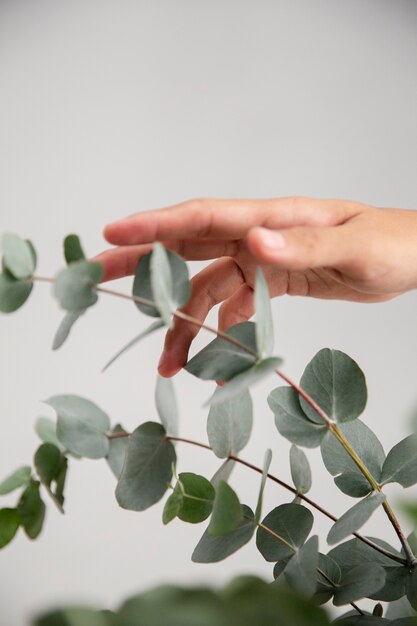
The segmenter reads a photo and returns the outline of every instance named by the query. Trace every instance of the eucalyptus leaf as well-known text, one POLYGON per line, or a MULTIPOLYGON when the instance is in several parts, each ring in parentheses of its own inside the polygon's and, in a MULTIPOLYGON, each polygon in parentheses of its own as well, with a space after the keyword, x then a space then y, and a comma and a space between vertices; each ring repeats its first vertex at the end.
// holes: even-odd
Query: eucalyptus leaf
POLYGON ((244 371, 251 367, 257 360, 256 352, 257 348, 256 346, 255 325, 253 322, 243 322, 233 326, 226 330, 226 334, 234 339, 247 348, 246 350, 239 346, 232 343, 221 337, 217 337, 187 362, 185 370, 197 377, 205 380, 228 381, 239 373, 244 371))
POLYGON ((167 327, 171 328, 173 324, 172 311, 173 313, 173 300, 172 296, 173 292, 172 278, 171 269, 165 248, 157 241, 153 247, 150 262, 151 284, 153 296, 156 306, 162 319, 167 327))
POLYGON ((231 487, 225 481, 221 481, 217 488, 213 506, 213 511, 208 528, 208 532, 213 535, 221 535, 232 532, 239 526, 243 519, 242 508, 237 495, 231 487))
MULTIPOLYGON (((232 454, 236 455, 245 447, 249 440, 253 423, 253 414, 252 401, 249 392, 246 390, 237 396, 219 405, 211 405, 207 422, 207 432, 210 445, 217 456, 221 458, 225 458, 232 454)), ((217 389, 214 394, 217 395, 221 390, 217 389)))
POLYGON ((0 495, 5 495, 21 487, 29 485, 31 474, 31 468, 28 466, 22 466, 16 470, 11 474, 4 479, 0 484, 0 495))
MULTIPOLYGON (((365 378, 363 373, 355 361, 343 352, 326 348, 319 351, 307 366, 301 379, 300 386, 320 407, 327 415, 331 419, 339 423, 347 422, 356 419, 364 410, 367 399, 367 391, 365 378)), ((300 398, 301 407, 309 418, 314 422, 322 424, 323 420, 317 412, 304 399, 300 398)))
POLYGON ((333 601, 335 606, 340 606, 372 595, 384 586, 386 577, 385 570, 380 565, 367 563, 355 566, 342 576, 341 584, 335 590, 333 601))
POLYGON ((295 389, 283 386, 275 389, 268 395, 268 403, 275 416, 275 424, 280 434, 294 444, 311 448, 319 446, 323 438, 327 432, 326 426, 322 426, 315 424, 308 419, 302 410, 300 405, 299 396, 295 389))
POLYGON ((190 472, 179 473, 178 480, 182 494, 182 501, 181 506, 177 514, 178 518, 185 522, 194 523, 199 523, 205 520, 212 513, 213 503, 215 496, 215 490, 212 484, 204 477, 190 472))
POLYGON ((256 525, 253 513, 249 507, 242 505, 242 512, 243 518, 238 528, 224 535, 212 535, 206 530, 197 545, 192 555, 192 561, 198 563, 212 563, 222 561, 241 548, 251 540, 256 529, 256 525))
POLYGON ((55 350, 59 349, 64 343, 68 337, 70 333, 73 326, 80 317, 85 313, 86 308, 78 310, 72 311, 67 312, 63 318, 57 330, 53 340, 52 349, 55 350))
POLYGON ((284 571, 285 577, 290 585, 297 591, 304 596, 311 597, 315 593, 317 585, 316 577, 319 558, 318 547, 318 536, 313 536, 308 539, 304 545, 299 548, 289 562, 284 571))
POLYGON ((47 417, 42 416, 38 417, 35 423, 35 431, 43 442, 50 443, 54 444, 62 453, 66 449, 58 439, 56 433, 56 422, 47 417))
POLYGON ((7 313, 12 313, 19 309, 27 300, 33 288, 33 282, 29 279, 15 280, 6 269, 0 276, 0 312, 7 313))
POLYGON ((63 246, 64 248, 64 256, 66 261, 68 265, 75 262, 85 260, 86 257, 82 248, 80 240, 78 236, 74 234, 70 234, 65 237, 63 246))
MULTIPOLYGON (((109 450, 106 457, 106 460, 111 470, 116 478, 119 479, 122 471, 126 456, 129 443, 129 437, 124 435, 123 437, 111 438, 109 440, 109 450)), ((111 434, 127 434, 124 428, 119 423, 111 429, 111 434)))
POLYGON ((11 542, 16 534, 18 529, 20 525, 20 517, 16 509, 12 508, 4 508, 0 510, 0 549, 1 549, 11 542))
POLYGON ((81 456, 94 459, 105 457, 109 450, 109 443, 106 434, 110 429, 110 417, 94 403, 82 397, 75 395, 58 395, 50 398, 45 403, 55 409, 58 417, 57 422, 57 436, 61 443, 70 451, 81 456))
POLYGON ((357 503, 341 516, 334 524, 328 533, 327 540, 330 545, 337 543, 358 530, 370 518, 373 513, 385 500, 385 495, 382 493, 373 493, 357 503))
POLYGON ((236 462, 232 459, 226 459, 222 464, 216 471, 210 481, 216 490, 222 479, 227 482, 235 466, 236 462))
POLYGON ((160 320, 156 320, 147 328, 136 336, 119 350, 106 364, 103 368, 102 372, 106 371, 115 361, 127 351, 138 343, 144 338, 149 335, 163 327, 164 327, 164 322, 160 320))
POLYGON ((417 434, 413 434, 402 440, 391 449, 386 458, 382 469, 381 478, 381 483, 386 484, 394 482, 398 483, 405 488, 417 483, 417 434))
POLYGON ((257 531, 257 535, 256 544, 263 557, 268 561, 279 561, 291 556, 303 545, 311 530, 313 522, 313 516, 310 511, 303 506, 298 504, 290 503, 280 505, 274 509, 265 517, 257 531), (281 542, 275 537, 261 527, 264 526, 273 531, 273 533, 285 541, 281 542))
POLYGON ((263 496, 267 478, 272 458, 272 451, 269 449, 267 449, 264 456, 263 470, 262 475, 255 514, 255 519, 257 523, 260 521, 262 513, 263 496))
POLYGON ((104 272, 103 267, 100 263, 81 260, 73 263, 59 273, 56 278, 54 285, 54 294, 62 307, 68 311, 78 311, 89 307, 93 305, 97 302, 98 296, 94 286, 98 284, 101 280, 104 272))
POLYGON ((179 490, 175 489, 168 498, 164 506, 162 519, 164 525, 168 524, 171 521, 177 516, 181 508, 183 501, 183 495, 179 490))
POLYGON ((40 485, 39 481, 31 481, 23 493, 19 501, 17 508, 22 527, 29 538, 34 540, 40 533, 43 526, 45 515, 45 505, 40 495, 40 485))
POLYGON ((250 368, 238 374, 232 379, 228 381, 225 385, 216 390, 206 404, 210 403, 213 406, 220 404, 227 401, 244 392, 251 386, 263 379, 277 369, 282 364, 282 359, 278 357, 270 357, 258 362, 250 368))
POLYGON ((309 463, 305 453, 294 445, 292 445, 290 451, 290 469, 293 482, 298 493, 305 494, 311 489, 312 481, 311 471, 309 463))
POLYGON ((2 238, 3 264, 16 280, 25 279, 31 276, 35 270, 36 261, 36 257, 34 257, 33 250, 30 243, 11 233, 5 233, 2 238))
POLYGON ((342 576, 340 568, 336 561, 327 555, 319 553, 317 576, 317 587, 314 596, 315 601, 319 604, 323 604, 329 601, 333 596, 335 588, 340 582, 342 576))
POLYGON ((179 432, 179 417, 177 401, 174 385, 172 380, 158 375, 155 393, 155 402, 159 418, 166 431, 171 435, 178 436, 179 432))
POLYGON ((175 450, 172 444, 166 437, 166 431, 160 424, 153 422, 146 422, 137 428, 130 436, 126 459, 116 490, 116 498, 121 507, 131 510, 142 511, 148 508, 160 500, 166 491, 172 476, 172 468, 176 460, 175 450))
POLYGON ((52 481, 55 480, 61 467, 61 452, 53 443, 43 443, 37 450, 34 457, 34 464, 39 477, 42 483, 49 487, 52 481))
POLYGON ((256 273, 255 290, 254 294, 256 318, 256 341, 258 358, 262 359, 271 356, 274 348, 274 333, 270 297, 267 283, 263 272, 261 268, 257 268, 256 273))

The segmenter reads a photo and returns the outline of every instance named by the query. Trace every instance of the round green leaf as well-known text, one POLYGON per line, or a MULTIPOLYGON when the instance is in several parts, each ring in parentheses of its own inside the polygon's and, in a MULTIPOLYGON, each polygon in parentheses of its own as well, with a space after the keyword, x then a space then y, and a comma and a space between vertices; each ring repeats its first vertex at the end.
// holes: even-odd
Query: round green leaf
POLYGON ((311 469, 305 453, 294 445, 292 445, 290 451, 290 467, 292 479, 295 487, 298 493, 305 494, 310 490, 312 483, 311 469))
POLYGON ((49 487, 52 481, 55 480, 61 467, 61 452, 53 443, 43 443, 35 453, 34 460, 35 467, 42 483, 49 487))
POLYGON ((33 273, 35 269, 35 258, 33 252, 33 248, 30 243, 11 233, 5 233, 2 239, 3 259, 3 263, 15 279, 24 279, 30 277, 33 273))
MULTIPOLYGON (((249 440, 252 428, 253 420, 253 414, 252 401, 249 393, 246 389, 245 391, 231 399, 219 405, 211 405, 207 422, 207 432, 210 445, 217 456, 221 458, 225 458, 232 454, 236 455, 245 447, 249 440)), ((217 389, 215 395, 220 391, 217 389)))
POLYGON ((294 589, 304 596, 311 597, 315 593, 317 585, 316 577, 319 557, 318 548, 318 536, 311 536, 302 547, 298 549, 294 555, 290 560, 284 571, 284 574, 287 581, 294 589))
POLYGON ((182 501, 181 506, 177 514, 178 518, 185 522, 194 523, 199 523, 205 520, 210 514, 212 510, 215 494, 215 490, 213 486, 205 477, 192 473, 180 473, 178 477, 182 494, 182 501))
MULTIPOLYGON (((365 378, 363 373, 355 361, 343 352, 326 348, 319 351, 307 366, 301 379, 300 386, 324 411, 329 418, 339 423, 346 422, 356 419, 364 410, 367 399, 367 391, 365 378)), ((323 421, 319 415, 304 399, 300 398, 301 407, 308 417, 314 422, 322 425, 323 421)))
POLYGON ((16 509, 8 508, 0 509, 0 549, 4 547, 11 542, 15 535, 20 525, 20 518, 18 513, 16 509))
POLYGON ((0 495, 5 495, 23 486, 27 486, 29 483, 31 475, 31 468, 28 466, 22 466, 16 470, 11 474, 4 479, 0 484, 0 495))
POLYGON ((381 479, 381 483, 385 484, 393 482, 399 483, 402 487, 408 487, 417 483, 417 435, 413 434, 402 440, 391 449, 386 458, 382 468, 381 479))
POLYGON ((271 392, 268 397, 268 403, 275 416, 275 424, 280 434, 294 444, 311 448, 319 446, 323 438, 327 432, 327 427, 312 423, 301 409, 298 393, 291 387, 278 387, 271 392))
POLYGON ((258 528, 256 541, 258 549, 267 561, 279 561, 291 556, 303 545, 311 530, 313 522, 313 516, 310 511, 303 506, 298 504, 291 503, 281 505, 272 510, 262 521, 262 525, 273 531, 277 535, 286 541, 286 543, 280 541, 261 527, 258 528))
POLYGON ((30 279, 16 280, 6 271, 0 275, 0 312, 7 313, 11 313, 19 309, 27 300, 33 288, 33 283, 30 279))
POLYGON ((73 263, 58 274, 54 286, 54 294, 63 308, 69 311, 78 311, 93 305, 97 302, 98 296, 94 288, 100 281, 103 276, 103 267, 100 263, 85 261, 78 261, 73 263))
POLYGON ((366 563, 352 568, 343 576, 340 584, 335 590, 333 602, 335 606, 341 606, 365 597, 369 597, 384 586, 386 575, 384 569, 379 565, 366 563))
POLYGON ((30 483, 23 493, 19 501, 17 508, 21 523, 27 535, 31 539, 35 539, 40 533, 42 529, 45 516, 45 505, 40 496, 40 485, 39 481, 31 481, 30 483))
POLYGON ((242 520, 242 508, 237 495, 227 482, 221 481, 217 488, 213 506, 213 510, 208 529, 208 532, 213 535, 222 535, 233 531, 239 526, 242 520))

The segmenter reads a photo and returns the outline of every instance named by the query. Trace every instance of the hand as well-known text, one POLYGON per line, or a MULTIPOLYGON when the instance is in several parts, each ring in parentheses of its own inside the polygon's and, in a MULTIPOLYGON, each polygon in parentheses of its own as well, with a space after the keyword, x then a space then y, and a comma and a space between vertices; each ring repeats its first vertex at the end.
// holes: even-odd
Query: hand
MULTIPOLYGON (((223 330, 253 316, 253 291, 256 267, 263 267, 272 298, 283 294, 364 302, 382 302, 417 287, 417 212, 398 209, 380 209, 350 201, 290 197, 264 200, 226 200, 212 199, 192 200, 164 209, 142 212, 108 225, 103 232, 107 242, 119 246, 100 255, 94 259, 104 264, 106 281, 133 274, 139 259, 151 249, 152 242, 159 241, 188 260, 217 259, 192 278, 192 296, 183 311, 203 321, 212 307, 220 303, 219 328, 223 330)), ((173 329, 167 333, 159 370, 163 376, 173 376, 186 362, 190 345, 199 329, 177 318, 173 329)))

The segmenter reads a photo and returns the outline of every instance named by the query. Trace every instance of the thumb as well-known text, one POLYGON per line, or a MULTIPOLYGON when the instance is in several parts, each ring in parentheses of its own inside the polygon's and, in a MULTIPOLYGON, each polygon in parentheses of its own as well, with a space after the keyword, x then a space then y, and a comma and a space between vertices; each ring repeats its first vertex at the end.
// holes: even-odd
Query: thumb
POLYGON ((277 231, 259 227, 255 227, 248 232, 247 239, 247 244, 252 254, 263 263, 277 266, 283 269, 304 271, 310 268, 331 267, 339 267, 348 263, 354 256, 353 251, 354 241, 340 226, 332 227, 296 227, 277 231))

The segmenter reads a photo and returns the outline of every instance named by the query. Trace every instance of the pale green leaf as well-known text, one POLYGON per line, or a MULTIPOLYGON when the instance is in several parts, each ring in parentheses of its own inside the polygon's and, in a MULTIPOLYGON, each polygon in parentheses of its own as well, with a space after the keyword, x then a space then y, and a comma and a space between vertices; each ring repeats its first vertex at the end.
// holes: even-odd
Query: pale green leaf
POLYGON ((115 361, 127 351, 138 343, 144 338, 159 329, 164 327, 164 322, 160 320, 155 320, 149 327, 142 331, 125 345, 109 360, 103 368, 102 371, 103 372, 109 368, 115 361))
POLYGON ((334 524, 328 533, 327 540, 330 545, 337 543, 358 530, 370 518, 373 513, 385 500, 385 495, 381 493, 373 493, 357 503, 342 515, 334 524))
MULTIPOLYGON (((122 471, 126 456, 129 440, 129 436, 123 436, 125 437, 109 438, 109 449, 106 460, 111 470, 118 480, 122 472, 122 471)), ((127 434, 123 427, 118 423, 111 431, 112 434, 127 434)))
POLYGON ((81 260, 73 263, 65 269, 60 272, 56 278, 54 285, 54 294, 60 303, 61 307, 69 311, 78 311, 93 305, 97 302, 98 296, 94 286, 98 284, 102 278, 104 273, 103 266, 99 263, 81 260))
POLYGON ((315 593, 317 585, 316 577, 319 557, 318 548, 318 536, 313 536, 308 539, 304 545, 299 548, 289 562, 284 571, 285 578, 292 587, 301 594, 310 598, 315 593))
POLYGON ((66 261, 68 265, 75 262, 81 261, 87 259, 82 248, 80 240, 78 236, 74 234, 70 234, 65 237, 63 246, 64 248, 64 256, 66 261))
POLYGON ((52 349, 55 350, 59 349, 67 339, 70 333, 73 326, 80 317, 85 313, 86 309, 79 309, 81 310, 70 311, 66 313, 61 322, 57 330, 53 340, 52 349))
POLYGON ((214 501, 212 514, 208 528, 208 532, 213 535, 222 535, 234 531, 240 524, 243 518, 242 512, 242 508, 237 495, 231 487, 225 481, 221 481, 218 486, 214 501))
POLYGON ((42 416, 36 419, 35 426, 35 431, 38 435, 41 440, 47 443, 51 443, 60 449, 61 452, 64 452, 65 448, 62 444, 58 439, 56 433, 56 422, 47 417, 42 416))
POLYGON ((173 308, 172 296, 173 290, 171 269, 165 248, 157 241, 153 247, 150 262, 150 277, 153 296, 156 306, 163 321, 168 328, 172 327, 173 320, 172 316, 173 308))
POLYGON ((264 456, 263 468, 261 481, 255 513, 255 519, 257 523, 259 522, 262 514, 263 495, 270 466, 272 458, 272 451, 269 449, 267 449, 264 456))
POLYGON ((148 508, 160 500, 166 491, 172 477, 172 468, 176 460, 175 450, 172 444, 166 437, 166 432, 162 425, 154 422, 146 422, 137 428, 130 436, 126 459, 116 490, 116 498, 121 507, 131 510, 141 511, 148 508))
POLYGON ((290 451, 290 469, 293 482, 298 493, 305 494, 310 490, 312 483, 311 469, 305 453, 294 445, 292 445, 290 451))
MULTIPOLYGON (((253 420, 253 414, 252 401, 249 392, 246 390, 237 396, 219 405, 211 405, 207 422, 207 432, 210 445, 217 456, 221 458, 225 458, 232 454, 236 455, 245 447, 249 440, 252 428, 253 420)), ((215 394, 220 393, 221 389, 216 389, 215 394)))
POLYGON ((256 318, 256 337, 257 353, 259 358, 263 359, 272 355, 274 347, 274 333, 270 297, 267 283, 263 272, 261 268, 257 268, 254 294, 256 318))
POLYGON ((413 434, 402 440, 391 449, 386 458, 382 468, 381 479, 381 483, 385 484, 393 482, 399 483, 402 487, 409 487, 417 482, 417 435, 413 434))
POLYGON ((268 403, 275 416, 275 424, 280 434, 293 443, 297 445, 313 448, 318 446, 327 432, 327 428, 314 423, 309 420, 301 408, 298 393, 291 387, 278 387, 271 392, 268 397, 268 403))
POLYGON ((10 508, 4 508, 0 510, 0 549, 1 549, 11 542, 15 535, 20 525, 20 517, 16 509, 10 508))
POLYGON ((28 466, 22 466, 16 470, 11 474, 4 479, 0 484, 0 495, 5 495, 23 486, 27 486, 29 484, 31 475, 31 468, 28 466))
POLYGON ((222 480, 227 482, 236 464, 235 460, 231 459, 226 459, 222 464, 216 471, 212 477, 210 481, 216 490, 222 480))
POLYGON ((29 277, 34 273, 36 262, 36 257, 34 257, 33 250, 30 243, 11 233, 5 233, 2 238, 3 264, 15 279, 24 279, 29 277))
POLYGON ((33 282, 29 279, 15 280, 6 269, 4 273, 0 274, 0 312, 7 313, 11 313, 19 309, 27 300, 33 288, 33 282))
MULTIPOLYGON (((339 423, 355 420, 364 410, 367 399, 367 391, 365 378, 363 373, 355 361, 343 352, 326 348, 319 351, 307 366, 301 379, 300 386, 320 407, 327 415, 331 419, 339 423)), ((317 412, 304 399, 300 398, 301 407, 309 418, 316 423, 322 424, 323 420, 317 412)))
POLYGON ((267 561, 279 561, 291 556, 295 552, 303 545, 311 530, 313 522, 313 516, 310 511, 303 506, 298 504, 291 503, 280 505, 271 511, 262 521, 262 525, 271 530, 284 541, 279 541, 277 537, 267 532, 261 527, 258 528, 256 541, 258 549, 267 561))
POLYGON ((179 432, 179 417, 177 401, 174 385, 172 380, 158 375, 157 380, 155 394, 155 402, 159 418, 166 431, 171 435, 178 436, 179 432))

